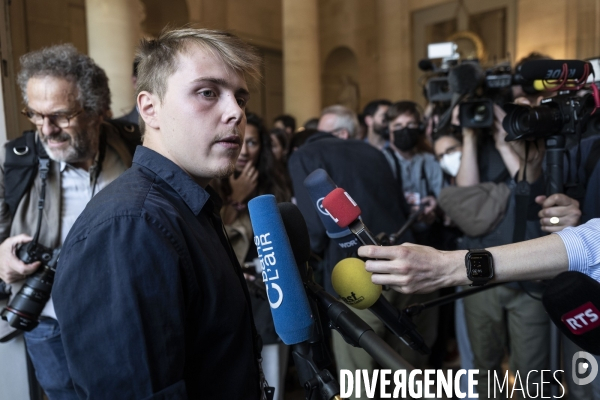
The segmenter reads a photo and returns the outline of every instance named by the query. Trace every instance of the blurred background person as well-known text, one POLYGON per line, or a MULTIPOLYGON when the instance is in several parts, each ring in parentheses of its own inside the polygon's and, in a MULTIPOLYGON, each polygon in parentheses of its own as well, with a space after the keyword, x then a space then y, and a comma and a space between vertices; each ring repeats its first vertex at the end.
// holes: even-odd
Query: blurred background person
POLYGON ((251 286, 258 285, 264 289, 258 255, 253 238, 253 232, 247 205, 248 201, 255 197, 266 194, 273 194, 278 202, 288 202, 291 198, 291 189, 288 185, 283 169, 278 167, 273 153, 271 136, 265 127, 262 119, 253 113, 247 113, 247 122, 243 145, 235 166, 235 174, 212 183, 224 202, 221 212, 226 231, 240 265, 245 266, 248 283, 251 294, 252 309, 257 330, 263 341, 262 364, 266 379, 270 385, 276 388, 275 394, 277 399, 283 399, 289 349, 280 339, 275 330, 269 304, 267 299, 258 297, 251 286))

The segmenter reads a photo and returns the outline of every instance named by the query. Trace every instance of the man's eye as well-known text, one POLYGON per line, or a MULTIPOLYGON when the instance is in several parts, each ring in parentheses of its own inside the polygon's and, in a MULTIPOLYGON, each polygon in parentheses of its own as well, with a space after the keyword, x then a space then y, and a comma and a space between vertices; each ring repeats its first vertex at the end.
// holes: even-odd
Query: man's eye
POLYGON ((238 97, 237 102, 240 107, 245 107, 247 103, 247 100, 243 98, 239 98, 238 97))
POLYGON ((204 97, 216 97, 216 93, 212 90, 203 90, 199 93, 204 97))

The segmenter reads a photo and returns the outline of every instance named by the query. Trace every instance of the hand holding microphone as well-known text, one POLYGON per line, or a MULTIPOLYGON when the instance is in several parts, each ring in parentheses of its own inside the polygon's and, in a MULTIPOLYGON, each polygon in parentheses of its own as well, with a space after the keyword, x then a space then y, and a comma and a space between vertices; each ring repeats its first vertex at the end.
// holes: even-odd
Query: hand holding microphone
POLYGON ((381 286, 371 283, 371 273, 366 271, 364 262, 356 258, 348 258, 339 262, 334 268, 332 275, 332 282, 334 289, 346 304, 358 309, 368 309, 384 323, 388 329, 408 346, 422 354, 426 355, 430 354, 430 350, 426 345, 411 319, 403 312, 397 309, 383 296, 381 286))

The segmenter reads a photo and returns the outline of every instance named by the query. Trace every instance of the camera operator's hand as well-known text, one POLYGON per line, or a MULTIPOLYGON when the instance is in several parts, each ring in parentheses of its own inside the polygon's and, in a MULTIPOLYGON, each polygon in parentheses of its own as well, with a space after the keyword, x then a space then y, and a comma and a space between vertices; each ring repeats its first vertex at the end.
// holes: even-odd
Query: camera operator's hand
POLYGON ((437 202, 434 196, 425 196, 422 200, 424 207, 419 220, 427 224, 427 225, 431 225, 435 221, 436 217, 437 202))
POLYGON ((24 234, 10 237, 0 244, 0 279, 7 283, 15 282, 24 279, 37 270, 41 263, 39 261, 29 264, 25 264, 17 257, 16 252, 17 248, 23 244, 30 242, 33 238, 24 234))
POLYGON ((466 276, 464 263, 465 251, 450 252, 440 251, 430 247, 406 243, 398 246, 363 246, 358 249, 358 255, 370 259, 366 261, 366 270, 373 273, 372 283, 391 286, 394 290, 404 293, 428 293, 442 287, 470 284, 466 276))
POLYGON ((573 227, 579 225, 581 212, 578 201, 569 197, 564 194, 554 194, 548 197, 544 196, 537 196, 535 201, 543 207, 538 214, 542 230, 546 232, 557 232, 569 226, 573 227), (558 218, 553 220, 551 218, 558 218))
POLYGON ((494 103, 494 120, 493 135, 496 148, 500 154, 507 169, 511 177, 515 176, 515 175, 519 169, 520 163, 519 157, 509 143, 505 141, 507 134, 502 125, 502 121, 506 115, 506 113, 501 107, 494 103))

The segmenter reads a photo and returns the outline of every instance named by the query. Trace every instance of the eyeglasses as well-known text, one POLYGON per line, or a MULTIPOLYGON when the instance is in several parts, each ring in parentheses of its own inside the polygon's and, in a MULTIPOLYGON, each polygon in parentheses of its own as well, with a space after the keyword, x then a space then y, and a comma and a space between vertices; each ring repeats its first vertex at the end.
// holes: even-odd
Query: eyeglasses
POLYGON ((45 118, 48 118, 51 124, 61 128, 66 128, 70 126, 70 121, 84 111, 81 109, 72 114, 61 113, 47 114, 42 114, 32 110, 28 108, 25 108, 20 112, 24 115, 34 124, 39 127, 43 125, 45 118))

